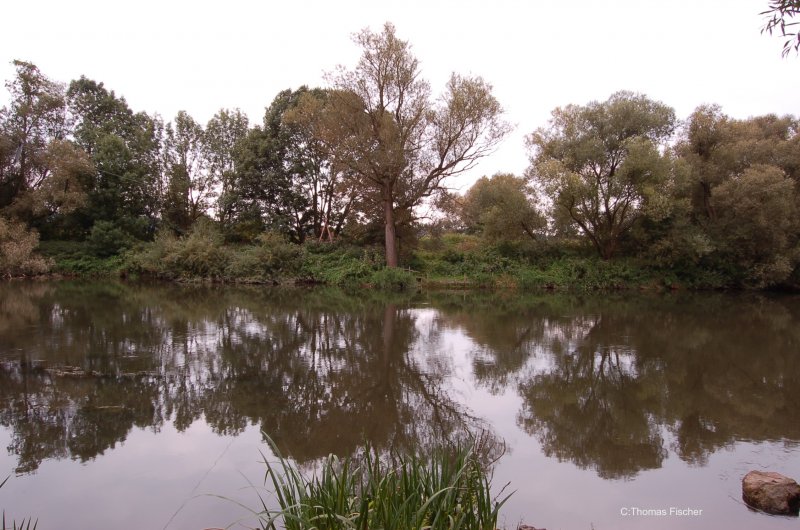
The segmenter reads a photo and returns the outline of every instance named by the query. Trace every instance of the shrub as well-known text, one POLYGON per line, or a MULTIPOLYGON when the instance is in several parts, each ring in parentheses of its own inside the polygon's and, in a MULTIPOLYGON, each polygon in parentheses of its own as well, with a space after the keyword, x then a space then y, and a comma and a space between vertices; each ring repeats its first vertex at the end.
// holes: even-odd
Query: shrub
POLYGON ((412 289, 416 287, 416 277, 412 272, 402 269, 386 267, 372 273, 368 282, 381 290, 392 291, 404 291, 412 289))
POLYGON ((42 241, 39 250, 43 255, 52 260, 51 270, 58 273, 88 275, 106 275, 118 273, 125 263, 122 255, 116 255, 102 258, 97 256, 88 242, 70 241, 42 241))
POLYGON ((183 238, 178 238, 169 232, 162 232, 157 235, 155 241, 130 257, 128 261, 129 268, 135 272, 141 272, 169 278, 212 278, 222 276, 229 258, 222 245, 222 236, 211 223, 200 221, 194 226, 189 235, 183 238))
POLYGON ((301 265, 302 249, 298 246, 287 242, 282 236, 271 233, 264 233, 257 238, 258 245, 244 247, 232 253, 230 262, 226 268, 226 275, 232 279, 273 280, 284 275, 296 272, 301 265))
POLYGON ((24 224, 0 217, 0 276, 24 276, 41 274, 47 272, 53 263, 35 254, 39 241, 38 233, 27 229, 24 224))
POLYGON ((314 243, 305 245, 306 252, 299 273, 304 280, 329 284, 347 288, 352 288, 368 283, 373 272, 383 266, 383 253, 371 247, 362 248, 336 245, 326 243, 318 244, 314 243))
POLYGON ((87 241, 89 247, 96 256, 101 257, 108 257, 119 254, 123 251, 131 246, 132 242, 131 236, 113 222, 105 221, 97 221, 92 228, 87 241))

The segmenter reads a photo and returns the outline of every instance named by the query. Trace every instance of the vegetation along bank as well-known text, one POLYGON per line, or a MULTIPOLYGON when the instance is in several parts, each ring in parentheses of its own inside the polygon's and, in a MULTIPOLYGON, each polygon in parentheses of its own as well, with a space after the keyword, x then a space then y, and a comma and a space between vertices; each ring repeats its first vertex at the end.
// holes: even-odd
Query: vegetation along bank
POLYGON ((521 175, 500 173, 478 179, 462 196, 446 187, 494 150, 511 129, 489 83, 479 77, 453 74, 441 92, 432 93, 407 42, 387 23, 380 32, 365 30, 355 36, 363 55, 353 68, 340 70, 328 87, 282 90, 266 109, 262 122, 253 126, 239 110, 222 109, 204 125, 181 111, 170 121, 130 109, 125 99, 95 80, 82 77, 65 85, 49 78, 31 63, 16 60, 16 77, 6 82, 11 98, 0 114, 0 277, 46 274, 138 274, 169 279, 255 282, 294 281, 399 287, 417 284, 536 288, 615 288, 619 287, 756 288, 793 287, 800 283, 800 119, 772 114, 735 120, 716 105, 702 105, 682 121, 667 104, 624 90, 604 100, 555 108, 549 121, 526 137, 529 166, 521 175))

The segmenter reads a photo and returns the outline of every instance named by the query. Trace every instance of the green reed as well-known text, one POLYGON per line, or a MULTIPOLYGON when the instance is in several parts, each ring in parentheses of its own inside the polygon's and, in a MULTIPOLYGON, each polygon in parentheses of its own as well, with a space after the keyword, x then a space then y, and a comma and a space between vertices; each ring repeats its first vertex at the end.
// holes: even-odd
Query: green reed
POLYGON ((271 508, 262 497, 263 510, 259 515, 264 530, 277 530, 279 522, 287 530, 429 530, 494 530, 500 509, 511 494, 501 499, 492 495, 489 475, 474 446, 437 451, 429 458, 424 459, 413 455, 392 455, 382 458, 368 447, 357 458, 326 457, 317 473, 305 474, 297 466, 281 455, 274 443, 269 441, 278 461, 271 462, 265 457, 266 472, 265 481, 273 487, 278 507, 271 508))
MULTIPOLYGON (((24 519, 18 524, 14 519, 7 524, 5 512, 3 509, 0 523, 1 523, 0 529, 5 530, 36 530, 39 521, 33 521, 32 518, 24 519)), ((2 488, 10 478, 10 476, 4 479, 0 484, 0 488, 2 488)))

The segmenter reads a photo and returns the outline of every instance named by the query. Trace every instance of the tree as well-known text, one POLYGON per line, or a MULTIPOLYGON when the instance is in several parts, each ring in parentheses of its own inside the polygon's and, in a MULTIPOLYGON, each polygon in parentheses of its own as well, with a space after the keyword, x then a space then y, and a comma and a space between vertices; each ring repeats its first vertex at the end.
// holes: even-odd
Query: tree
POLYGON ((462 211, 467 227, 472 230, 481 232, 486 238, 498 241, 516 240, 529 238, 536 239, 538 231, 546 226, 546 221, 537 209, 532 196, 532 192, 526 179, 509 174, 497 174, 490 178, 482 177, 468 190, 464 198, 462 211))
POLYGON ((161 172, 160 153, 163 127, 159 119, 152 118, 143 112, 135 113, 129 108, 125 99, 106 89, 102 83, 82 77, 71 82, 66 94, 69 111, 74 122, 73 135, 77 143, 91 156, 97 170, 86 183, 88 197, 87 206, 76 213, 76 222, 86 231, 97 221, 111 222, 133 235, 143 239, 150 236, 160 214, 161 194, 160 178, 161 172))
POLYGON ((385 232, 386 263, 390 267, 398 266, 398 248, 396 238, 396 212, 410 212, 424 200, 439 191, 445 178, 461 174, 493 150, 510 129, 502 117, 502 108, 492 94, 491 86, 480 77, 468 77, 452 74, 443 94, 436 100, 432 100, 429 84, 420 77, 420 67, 407 42, 396 38, 394 25, 386 23, 381 34, 364 29, 353 39, 362 49, 361 58, 353 70, 340 69, 332 78, 331 110, 327 127, 321 128, 319 139, 328 146, 336 163, 346 168, 357 182, 362 197, 369 197, 380 205, 385 232))
POLYGON ((210 178, 219 185, 219 194, 216 205, 216 214, 223 228, 227 227, 232 221, 235 214, 237 195, 236 185, 237 169, 237 162, 240 158, 239 153, 249 129, 248 117, 238 109, 233 110, 221 109, 207 122, 204 138, 204 144, 205 156, 208 162, 208 169, 210 178))
POLYGON ((295 105, 287 110, 282 119, 283 126, 291 133, 287 158, 295 187, 304 197, 303 203, 306 207, 306 213, 297 219, 310 226, 312 234, 320 240, 331 240, 342 231, 356 201, 355 189, 352 179, 348 179, 346 169, 336 162, 324 143, 319 140, 319 129, 324 126, 327 116, 331 111, 331 100, 330 91, 316 89, 306 91, 300 94, 295 105))
POLYGON ((47 163, 47 148, 51 140, 63 139, 67 133, 63 86, 49 79, 32 63, 15 60, 16 78, 6 83, 6 87, 11 96, 11 106, 0 113, 0 132, 3 138, 3 159, 0 165, 0 208, 8 206, 22 193, 39 185, 46 177, 49 171, 47 163))
POLYGON ((745 271, 744 276, 745 283, 761 288, 786 281, 800 261, 800 247, 797 242, 800 231, 800 216, 797 209, 797 184, 778 167, 757 164, 747 168, 742 174, 727 180, 716 188, 713 201, 720 216, 711 228, 726 262, 740 267, 745 271))
POLYGON ((266 110, 263 125, 250 131, 242 148, 238 190, 242 204, 249 204, 248 211, 256 211, 268 228, 285 234, 293 241, 300 243, 308 237, 331 238, 341 231, 350 211, 353 200, 350 183, 344 181, 342 166, 334 163, 329 150, 317 135, 330 111, 328 91, 301 87, 296 90, 282 90, 266 110))
POLYGON ((179 111, 173 123, 167 124, 164 156, 167 175, 164 218, 177 230, 182 232, 186 230, 201 216, 206 213, 216 192, 213 176, 207 170, 207 162, 204 151, 204 130, 186 111, 179 111))
POLYGON ((21 61, 13 61, 17 71, 16 78, 6 84, 12 98, 10 108, 0 110, 0 209, 4 209, 5 213, 30 223, 59 212, 64 213, 72 210, 84 202, 85 197, 81 184, 84 176, 93 170, 90 160, 84 151, 65 139, 68 133, 63 86, 49 79, 33 64, 21 61))
POLYGON ((666 200, 664 186, 669 176, 669 157, 663 153, 665 142, 673 132, 676 119, 672 108, 643 96, 623 91, 613 94, 606 102, 592 102, 584 106, 571 105, 554 110, 548 127, 539 129, 526 138, 531 164, 527 174, 550 198, 556 220, 565 226, 575 225, 590 241, 603 259, 609 259, 614 255, 622 238, 648 210, 666 200))
POLYGON ((792 30, 794 26, 798 25, 798 22, 789 22, 788 19, 791 19, 800 14, 800 0, 770 0, 768 4, 770 8, 760 14, 770 17, 765 25, 762 29, 762 33, 767 32, 771 35, 778 29, 783 37, 790 37, 784 43, 782 52, 782 56, 786 57, 793 47, 796 52, 800 52, 800 32, 792 30))

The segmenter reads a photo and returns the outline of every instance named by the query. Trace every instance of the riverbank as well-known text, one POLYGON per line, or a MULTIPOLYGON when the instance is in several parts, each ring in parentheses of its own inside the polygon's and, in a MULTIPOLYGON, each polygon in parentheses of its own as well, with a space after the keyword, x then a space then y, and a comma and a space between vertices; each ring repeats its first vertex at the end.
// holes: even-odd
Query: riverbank
POLYGON ((626 257, 606 261, 579 250, 556 252, 540 248, 479 245, 468 237, 452 238, 436 245, 429 242, 406 254, 404 261, 398 269, 386 269, 380 247, 315 242, 297 246, 274 237, 262 237, 256 245, 228 245, 208 234, 194 233, 185 238, 163 237, 110 256, 99 255, 87 242, 47 241, 41 243, 39 251, 50 263, 50 275, 74 277, 147 277, 180 282, 210 282, 256 284, 321 284, 349 288, 367 287, 383 290, 434 289, 565 290, 709 290, 751 288, 736 270, 726 270, 700 263, 682 264, 671 267, 656 266, 642 259, 626 257))

